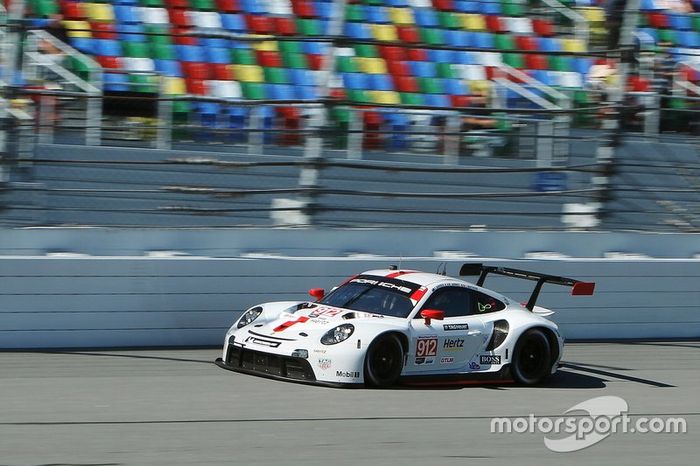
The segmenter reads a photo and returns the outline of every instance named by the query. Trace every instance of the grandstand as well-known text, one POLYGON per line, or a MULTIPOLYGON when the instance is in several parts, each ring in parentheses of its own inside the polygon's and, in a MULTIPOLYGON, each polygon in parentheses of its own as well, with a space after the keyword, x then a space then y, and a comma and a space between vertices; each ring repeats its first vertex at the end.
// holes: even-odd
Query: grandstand
POLYGON ((347 0, 124 0, 102 1, 12 0, 3 34, 3 112, 10 114, 4 146, 6 188, 0 200, 0 223, 11 225, 239 226, 244 225, 411 226, 463 228, 582 228, 690 230, 697 228, 697 147, 686 142, 700 131, 700 2, 626 1, 613 11, 593 0, 488 0, 347 0), (621 20, 621 40, 611 48, 607 33, 616 12, 621 20))

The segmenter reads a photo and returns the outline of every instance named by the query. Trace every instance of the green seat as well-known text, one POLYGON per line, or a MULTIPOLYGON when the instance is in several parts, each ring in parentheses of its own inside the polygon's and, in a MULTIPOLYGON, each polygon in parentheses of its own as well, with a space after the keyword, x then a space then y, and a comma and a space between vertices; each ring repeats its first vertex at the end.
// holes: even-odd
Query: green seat
POLYGON ((348 107, 335 107, 330 111, 331 119, 335 122, 339 124, 348 124, 350 120, 350 111, 348 107))
POLYGON ((358 72, 358 68, 356 63, 353 57, 344 56, 340 56, 336 58, 336 67, 339 72, 358 72))
POLYGON ((285 68, 265 67, 263 69, 265 81, 268 83, 277 84, 287 84, 290 82, 288 78, 287 71, 285 68))
POLYGON ((288 68, 299 69, 309 69, 307 58, 305 54, 301 53, 282 53, 282 60, 284 67, 288 68))
POLYGON ((460 29, 462 25, 459 16, 451 12, 446 12, 442 11, 438 13, 438 17, 441 27, 448 29, 460 29))
POLYGON ((438 78, 417 78, 420 89, 422 93, 429 94, 439 94, 444 93, 443 84, 442 80, 438 78))
POLYGON ((129 74, 129 82, 139 85, 130 86, 130 91, 144 93, 154 93, 158 92, 158 77, 153 75, 133 74, 129 74))
POLYGON ((189 102, 180 100, 181 101, 174 101, 172 105, 173 117, 175 123, 187 123, 188 121, 191 110, 189 102))
POLYGON ((140 0, 141 5, 144 7, 165 7, 165 4, 163 0, 140 0))
POLYGON ((573 58, 564 56, 558 55, 550 57, 550 68, 555 71, 572 71, 573 67, 573 58))
POLYGON ((419 31, 420 37, 422 42, 426 44, 433 45, 445 45, 443 30, 435 28, 420 28, 419 31))
POLYGON ((400 93, 400 94, 401 103, 405 105, 413 105, 417 106, 424 105, 423 94, 404 92, 400 93))
POLYGON ((176 60, 176 55, 175 48, 169 44, 160 43, 152 44, 152 52, 153 58, 164 60, 176 60))
POLYGON ((658 32, 659 42, 669 42, 675 44, 677 44, 677 35, 675 30, 665 29, 659 29, 657 30, 658 32))
POLYGON ((349 89, 346 91, 348 100, 354 102, 358 102, 363 103, 368 101, 368 96, 367 96, 365 91, 363 90, 349 89))
POLYGON ((260 83, 240 82, 241 88, 244 98, 254 100, 261 100, 266 98, 264 84, 260 83))
POLYGON ((512 50, 516 49, 515 42, 513 36, 508 33, 503 34, 494 34, 495 44, 496 49, 508 50, 512 50))
POLYGON ((89 66, 85 62, 78 58, 74 56, 70 56, 68 62, 70 67, 74 73, 84 80, 87 80, 89 76, 89 66))
POLYGON ((232 63, 236 64, 245 65, 253 65, 258 64, 254 53, 249 49, 234 48, 236 49, 231 49, 231 57, 232 63))
POLYGON ((151 55, 148 44, 145 42, 138 42, 122 41, 121 43, 124 56, 128 57, 137 58, 150 58, 151 55))
POLYGON ((524 58, 522 54, 514 53, 503 53, 503 62, 508 65, 515 68, 525 68, 524 58))
POLYGON ((692 15, 692 19, 693 27, 695 31, 700 31, 700 13, 696 13, 692 15))
POLYGON ((169 28, 159 25, 146 25, 145 30, 148 40, 152 44, 157 44, 172 45, 172 40, 169 28))
POLYGON ((306 18, 296 18, 296 24, 297 30, 301 35, 306 36, 320 36, 323 34, 321 25, 320 21, 316 19, 306 18))
POLYGON ((301 43, 297 41, 279 41, 278 46, 281 53, 303 53, 303 49, 301 43))
POLYGON ((453 68, 452 64, 448 63, 437 63, 436 65, 437 73, 440 78, 458 78, 459 76, 457 71, 453 68))
POLYGON ((379 57, 378 49, 375 45, 369 44, 355 44, 354 49, 357 57, 375 58, 379 57))
POLYGON ((212 0, 190 0, 189 2, 192 9, 199 10, 213 11, 217 9, 215 2, 212 0))
POLYGON ((56 0, 30 0, 29 4, 36 15, 43 17, 46 17, 58 14, 60 10, 59 6, 56 0))
POLYGON ((345 20, 349 22, 351 21, 356 22, 363 22, 364 20, 363 9, 362 5, 356 4, 348 4, 346 7, 346 15, 345 20))
POLYGON ((515 16, 517 17, 525 15, 525 9, 523 3, 518 0, 502 0, 502 16, 515 16))

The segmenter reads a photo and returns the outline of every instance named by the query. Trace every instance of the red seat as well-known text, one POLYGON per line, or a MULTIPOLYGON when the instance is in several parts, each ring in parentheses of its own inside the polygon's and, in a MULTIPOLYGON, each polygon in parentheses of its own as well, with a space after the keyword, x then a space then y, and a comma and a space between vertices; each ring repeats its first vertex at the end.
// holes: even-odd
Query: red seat
POLYGON ((175 44, 180 45, 198 45, 198 41, 196 37, 190 34, 190 30, 191 29, 187 28, 176 27, 170 30, 175 44))
POLYGON ((109 39, 113 40, 118 38, 113 23, 98 22, 89 23, 93 33, 93 37, 99 39, 109 39))
POLYGON ((379 46, 379 51, 381 56, 388 62, 405 60, 406 53, 404 47, 392 46, 379 46))
POLYGON ((657 28, 667 28, 669 25, 669 23, 667 15, 663 13, 648 13, 648 21, 651 26, 657 28))
POLYGON ((172 23, 173 24, 180 27, 187 27, 191 26, 188 15, 185 10, 179 9, 172 9, 168 10, 169 16, 172 23))
POLYGON ((553 25, 548 20, 542 19, 532 19, 533 30, 537 35, 545 37, 551 37, 555 34, 553 25))
POLYGON ((181 66, 185 76, 194 79, 203 80, 207 80, 210 76, 209 67, 209 63, 195 62, 181 62, 181 66))
POLYGON ((393 76, 394 84, 395 88, 400 92, 419 92, 418 84, 416 80, 413 76, 393 76))
POLYGON ((239 0, 216 0, 216 4, 218 9, 222 12, 231 13, 236 13, 242 11, 240 5, 239 0))
POLYGON ((323 65, 323 55, 319 54, 308 54, 307 57, 307 62, 310 69, 315 70, 321 70, 323 65))
POLYGON ((168 8, 169 9, 189 9, 190 5, 188 0, 165 0, 165 4, 168 8))
POLYGON ((229 66, 230 65, 224 64, 216 63, 211 65, 212 69, 212 73, 214 77, 214 79, 219 80, 234 80, 234 75, 229 66))
POLYGON ((292 0, 292 9, 294 14, 299 17, 304 18, 316 18, 317 16, 313 3, 307 0, 292 0))
POLYGON ((496 71, 496 67, 492 66, 486 66, 484 67, 486 76, 488 80, 493 80, 495 77, 496 71))
POLYGON ((84 4, 80 2, 68 1, 62 1, 61 4, 61 10, 63 14, 64 18, 74 20, 81 20, 87 18, 87 14, 84 8, 84 4))
POLYGON ((648 92, 650 89, 650 84, 648 80, 639 76, 630 76, 628 80, 629 85, 633 92, 648 92))
POLYGON ((292 17, 274 17, 275 30, 281 35, 296 35, 297 33, 296 25, 292 17))
POLYGON ((538 70, 544 70, 548 69, 548 63, 547 59, 544 55, 536 54, 526 54, 525 57, 525 66, 527 69, 538 70))
POLYGON ((118 69, 122 68, 122 62, 120 57, 102 56, 95 57, 97 61, 103 68, 118 69))
POLYGON ((278 52, 272 51, 256 51, 257 60, 258 64, 265 67, 283 67, 281 56, 278 52))
POLYGON ((420 39, 419 34, 416 28, 411 26, 401 25, 403 26, 397 26, 399 40, 403 42, 414 43, 419 43, 420 39))
POLYGON ((454 11, 454 4, 452 0, 433 0, 432 2, 435 9, 442 11, 454 11))
POLYGON ((453 107, 469 107, 471 102, 471 100, 469 96, 463 95, 450 95, 450 99, 453 107))
POLYGON ((263 15, 258 15, 248 14, 250 15, 245 15, 245 19, 247 27, 252 33, 259 34, 272 34, 274 31, 274 24, 271 18, 263 15))
POLYGON ((491 15, 486 15, 485 18, 486 26, 490 31, 499 33, 501 32, 505 32, 506 28, 504 23, 499 16, 491 15))
POLYGON ((346 99, 346 94, 344 89, 342 88, 332 88, 334 89, 330 89, 330 93, 329 94, 331 98, 340 99, 346 99))
POLYGON ((527 36, 516 36, 516 44, 519 49, 526 50, 538 50, 537 42, 535 37, 527 36))
POLYGON ((426 50, 424 49, 417 49, 412 48, 407 50, 408 59, 412 61, 428 61, 428 55, 426 50))
POLYGON ((390 74, 394 76, 408 76, 412 75, 410 67, 407 62, 401 61, 390 61, 387 63, 387 67, 390 74))
POLYGON ((192 94, 203 95, 208 94, 208 90, 206 85, 204 81, 200 79, 185 78, 186 87, 188 92, 192 94))

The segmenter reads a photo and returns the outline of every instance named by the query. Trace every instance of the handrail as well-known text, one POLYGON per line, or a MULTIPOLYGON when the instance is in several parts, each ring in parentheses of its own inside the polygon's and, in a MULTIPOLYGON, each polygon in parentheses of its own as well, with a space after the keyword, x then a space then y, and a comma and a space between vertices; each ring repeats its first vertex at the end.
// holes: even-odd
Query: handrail
POLYGON ((590 36, 590 29, 588 25, 588 21, 580 14, 574 10, 567 7, 558 1, 556 0, 540 0, 545 4, 559 13, 571 20, 574 24, 574 34, 576 38, 583 40, 588 47, 590 36))

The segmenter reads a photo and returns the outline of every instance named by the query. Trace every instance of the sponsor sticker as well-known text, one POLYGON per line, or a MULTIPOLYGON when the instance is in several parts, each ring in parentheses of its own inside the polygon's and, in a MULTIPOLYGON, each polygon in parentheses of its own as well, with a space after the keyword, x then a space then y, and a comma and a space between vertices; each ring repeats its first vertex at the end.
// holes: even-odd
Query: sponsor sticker
POLYGON ((481 369, 481 366, 475 362, 473 360, 471 363, 470 361, 469 368, 471 370, 477 370, 481 369))
POLYGON ((332 365, 332 360, 328 358, 319 358, 318 361, 318 365, 320 369, 325 370, 330 369, 332 365))
POLYGON ((480 358, 480 364, 489 364, 487 365, 501 364, 501 356, 499 355, 481 355, 480 358))
POLYGON ((454 357, 442 357, 440 360, 440 364, 449 364, 454 362, 454 357))
POLYGON ((465 340, 461 338, 457 338, 451 339, 449 338, 444 340, 443 345, 443 349, 447 351, 456 351, 464 348, 464 344, 465 340))
POLYGON ((436 356, 437 352, 438 338, 434 336, 429 337, 418 337, 416 345, 416 358, 427 357, 432 356, 436 356))
POLYGON ((360 373, 356 371, 343 371, 339 370, 337 371, 336 372, 336 377, 349 378, 358 378, 360 377, 360 373))
POLYGON ((332 317, 346 311, 342 309, 323 307, 319 307, 319 308, 311 312, 309 315, 310 318, 317 318, 323 316, 328 317, 332 317))
POLYGON ((459 331, 468 330, 469 328, 468 324, 466 323, 457 323, 455 324, 443 324, 443 329, 446 331, 459 331))
POLYGON ((434 358, 430 358, 418 357, 420 358, 416 358, 415 361, 416 365, 430 365, 434 363, 435 359, 434 358))

